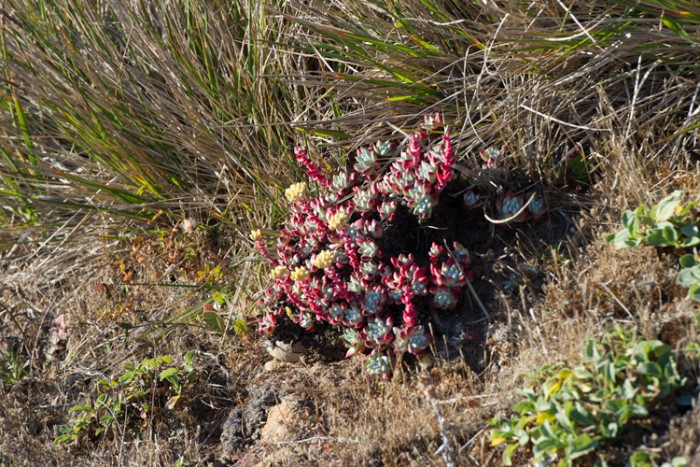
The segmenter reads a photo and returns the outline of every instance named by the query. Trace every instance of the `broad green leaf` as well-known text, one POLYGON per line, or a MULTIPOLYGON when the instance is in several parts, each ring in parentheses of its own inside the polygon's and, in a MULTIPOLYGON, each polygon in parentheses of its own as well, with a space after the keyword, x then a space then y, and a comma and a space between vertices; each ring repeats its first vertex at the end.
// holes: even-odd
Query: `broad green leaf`
POLYGON ((542 437, 538 442, 534 444, 532 451, 535 458, 540 458, 549 453, 554 452, 558 449, 561 442, 554 437, 542 437))
POLYGON ((124 398, 120 395, 118 395, 113 401, 112 405, 112 409, 115 414, 115 416, 118 416, 121 412, 121 408, 124 402, 124 398))
POLYGON ((681 234, 687 237, 692 238, 700 238, 700 227, 696 224, 690 223, 682 226, 680 230, 681 234))
POLYGON ((156 364, 155 359, 153 358, 145 358, 139 365, 140 370, 144 370, 148 371, 152 369, 156 364))
POLYGON ((185 368, 191 368, 195 357, 195 355, 194 351, 189 351, 186 353, 185 360, 185 368))
POLYGON ((632 404, 629 408, 629 410, 630 414, 634 416, 636 418, 640 418, 647 417, 649 413, 647 408, 645 406, 638 404, 632 404))
POLYGON ((679 263, 682 268, 690 268, 698 264, 698 262, 693 254, 686 254, 679 258, 679 263))
POLYGON ((69 434, 61 435, 54 440, 54 444, 57 444, 64 443, 73 439, 73 434, 71 433, 69 434))
POLYGON ((567 405, 558 407, 556 414, 556 420, 564 431, 571 434, 574 434, 575 428, 570 417, 572 405, 570 401, 567 405))
POLYGON ((615 235, 614 240, 614 244, 616 248, 620 249, 632 247, 637 246, 641 243, 643 237, 637 237, 631 234, 629 230, 621 230, 615 235))
POLYGON ((596 424, 596 419, 591 414, 589 410, 584 407, 584 406, 577 402, 574 409, 572 409, 568 416, 577 423, 585 427, 592 426, 596 424))
POLYGON ((171 367, 162 371, 159 375, 159 380, 162 381, 167 378, 177 375, 179 372, 178 368, 171 367))
POLYGON ((680 284, 689 287, 695 285, 700 285, 700 265, 696 265, 696 266, 684 268, 680 270, 677 281, 680 284))
POLYGON ((585 433, 576 437, 573 442, 570 446, 569 451, 569 458, 572 460, 585 455, 593 451, 599 445, 599 441, 585 433))
POLYGON ((513 465, 512 464, 512 459, 511 461, 512 455, 513 453, 518 446, 518 444, 513 443, 515 444, 510 444, 506 446, 506 448, 503 453, 503 457, 502 457, 504 465, 509 466, 513 465))
POLYGON ((646 239, 648 243, 657 246, 677 246, 679 235, 672 223, 665 221, 658 224, 653 228, 646 231, 646 239))
POLYGON ((622 214, 621 219, 622 224, 629 232, 633 234, 638 233, 639 220, 636 213, 632 211, 627 210, 622 214))
POLYGON ((648 208, 642 204, 635 209, 634 213, 636 216, 639 223, 647 225, 652 225, 656 222, 654 218, 650 215, 648 208))
POLYGON ((632 467, 653 467, 651 455, 647 452, 643 451, 637 451, 629 458, 629 465, 632 467))
POLYGON ((86 404, 87 405, 83 405, 75 406, 69 409, 69 413, 76 412, 88 412, 93 410, 92 405, 86 404))
POLYGON ((637 354, 637 358, 644 361, 648 360, 651 356, 655 355, 659 355, 668 352, 668 346, 662 342, 658 340, 650 340, 639 342, 635 347, 635 351, 637 354))
POLYGON ((654 362, 648 362, 644 363, 640 363, 637 367, 637 371, 642 375, 654 377, 659 378, 663 376, 663 373, 661 367, 658 363, 654 362))
POLYGON ((243 319, 239 319, 234 322, 233 329, 235 333, 238 337, 245 337, 248 333, 248 327, 246 321, 243 319))
POLYGON ((521 414, 527 414, 532 413, 536 410, 535 407, 534 403, 532 401, 526 400, 527 401, 522 401, 513 406, 513 410, 521 414))
POLYGON ((583 367, 578 367, 573 370, 573 376, 578 380, 585 380, 590 379, 594 376, 592 374, 587 368, 583 367))
POLYGON ((203 319, 209 328, 217 333, 223 333, 225 325, 218 313, 212 312, 205 312, 201 315, 203 319))
POLYGON ((680 236, 674 225, 669 223, 664 223, 662 232, 664 237, 668 244, 676 246, 680 236))
POLYGON ((657 223, 658 222, 666 221, 675 215, 676 209, 680 204, 681 191, 677 190, 670 195, 660 201, 653 209, 651 214, 657 223))
POLYGON ((681 237, 678 243, 678 247, 681 248, 691 248, 700 245, 700 237, 688 237, 682 236, 684 237, 681 237))
POLYGON ((585 354, 586 360, 590 362, 596 361, 600 358, 600 354, 597 346, 595 340, 588 338, 586 339, 585 354))
POLYGON ((163 355, 165 356, 158 357, 155 361, 155 366, 159 366, 163 364, 170 364, 174 363, 172 357, 168 355, 163 355))
POLYGON ((619 431, 619 426, 616 422, 611 422, 605 423, 607 422, 601 420, 599 427, 599 431, 605 438, 612 439, 616 438, 619 431))
POLYGON ((221 305, 225 304, 226 299, 224 294, 218 291, 214 291, 213 293, 212 291, 212 297, 215 301, 221 305))
POLYGON ((536 411, 541 412, 549 412, 553 411, 554 407, 553 404, 544 397, 539 397, 537 401, 536 402, 536 411))
POLYGON ((687 298, 691 299, 695 301, 700 302, 700 285, 695 285, 691 286, 688 292, 687 298))
POLYGON ((136 371, 129 371, 122 374, 123 375, 119 378, 118 383, 123 385, 128 383, 132 381, 136 375, 136 371))
POLYGON ((523 431, 518 438, 518 443, 520 446, 524 446, 528 444, 530 440, 530 436, 527 432, 523 431))

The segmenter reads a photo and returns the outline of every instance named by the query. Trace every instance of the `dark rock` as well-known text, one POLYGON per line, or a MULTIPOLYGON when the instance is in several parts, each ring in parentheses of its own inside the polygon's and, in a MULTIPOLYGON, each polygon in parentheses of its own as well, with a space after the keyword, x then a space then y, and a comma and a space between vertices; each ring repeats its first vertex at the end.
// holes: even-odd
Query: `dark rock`
POLYGON ((232 409, 223 425, 222 434, 220 438, 225 456, 231 456, 242 449, 248 444, 254 440, 260 437, 260 430, 266 422, 269 409, 277 403, 277 397, 270 387, 262 386, 252 391, 248 400, 232 409))

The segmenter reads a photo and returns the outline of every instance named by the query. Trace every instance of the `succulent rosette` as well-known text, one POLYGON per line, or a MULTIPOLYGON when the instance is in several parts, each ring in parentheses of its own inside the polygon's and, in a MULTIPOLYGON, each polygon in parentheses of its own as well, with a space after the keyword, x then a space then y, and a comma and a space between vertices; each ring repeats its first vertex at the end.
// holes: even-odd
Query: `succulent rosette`
POLYGON ((528 213, 526 209, 523 209, 525 202, 524 194, 515 195, 512 189, 508 189, 496 202, 496 207, 500 218, 513 223, 517 223, 525 221, 528 217, 528 213))

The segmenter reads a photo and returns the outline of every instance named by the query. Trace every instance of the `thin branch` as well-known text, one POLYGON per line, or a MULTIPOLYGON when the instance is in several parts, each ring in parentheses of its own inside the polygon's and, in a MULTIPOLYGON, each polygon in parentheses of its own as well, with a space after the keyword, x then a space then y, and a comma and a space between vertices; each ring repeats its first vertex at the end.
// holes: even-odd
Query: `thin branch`
POLYGON ((533 193, 529 198, 517 212, 510 217, 503 219, 494 219, 490 217, 484 213, 484 217, 490 222, 494 224, 505 224, 519 217, 531 203, 534 199, 537 193, 533 193))
POLYGON ((543 113, 529 107, 521 103, 519 107, 520 107, 548 120, 546 121, 551 121, 567 126, 574 128, 592 131, 607 132, 611 132, 611 129, 595 128, 584 126, 574 124, 560 120, 556 118, 543 113))

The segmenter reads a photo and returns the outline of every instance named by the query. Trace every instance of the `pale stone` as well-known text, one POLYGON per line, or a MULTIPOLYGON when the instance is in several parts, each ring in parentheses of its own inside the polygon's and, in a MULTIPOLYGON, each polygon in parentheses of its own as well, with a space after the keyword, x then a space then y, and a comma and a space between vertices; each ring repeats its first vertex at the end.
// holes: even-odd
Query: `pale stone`
POLYGON ((291 436, 289 425, 293 419, 294 415, 294 404, 287 400, 283 400, 277 405, 269 409, 267 420, 261 431, 261 439, 264 441, 278 442, 288 440, 291 436))
POLYGON ((267 351, 274 359, 289 363, 295 363, 301 360, 306 351, 303 345, 299 342, 288 343, 281 341, 277 341, 273 342, 269 341, 263 341, 263 345, 267 351))

